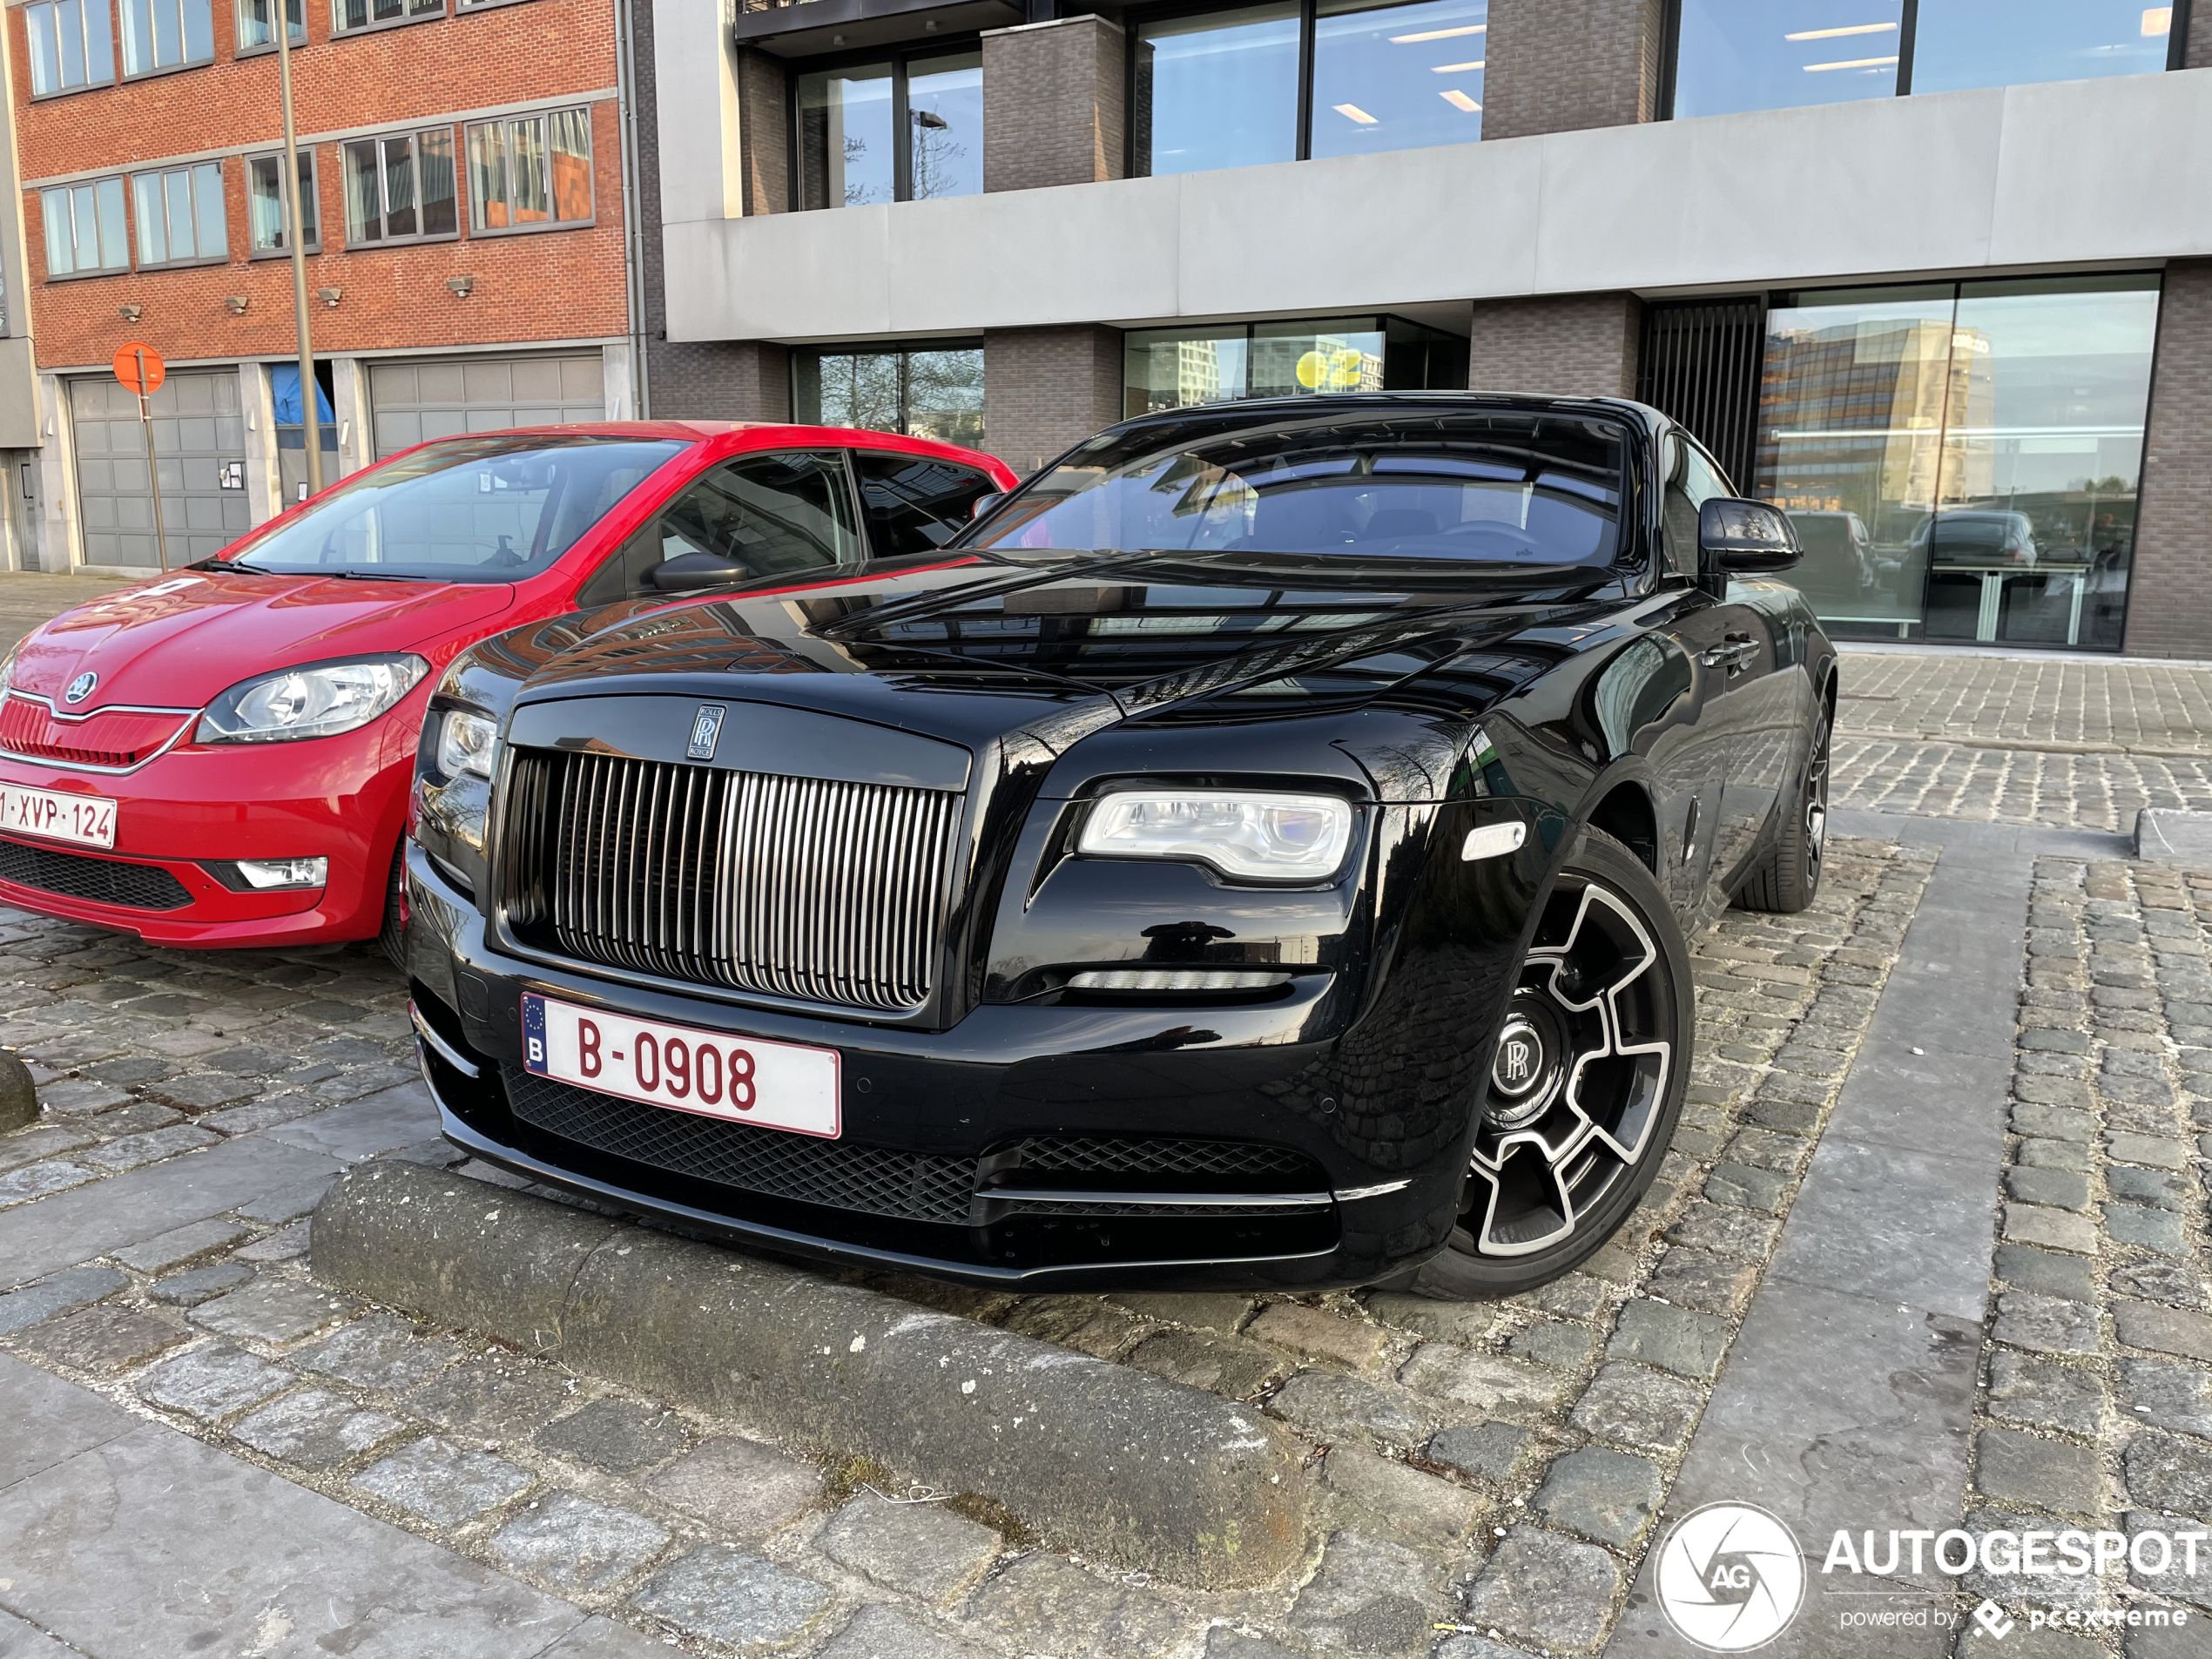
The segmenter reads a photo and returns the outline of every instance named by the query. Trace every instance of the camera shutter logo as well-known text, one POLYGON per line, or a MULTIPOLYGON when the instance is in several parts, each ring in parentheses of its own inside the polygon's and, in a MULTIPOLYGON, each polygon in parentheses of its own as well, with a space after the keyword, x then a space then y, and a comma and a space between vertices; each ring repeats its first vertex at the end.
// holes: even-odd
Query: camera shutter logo
POLYGON ((98 685, 98 674, 88 670, 72 679, 64 692, 64 700, 72 705, 82 703, 98 685))
POLYGON ((1700 1649, 1716 1653, 1744 1653, 1764 1646, 1786 1629, 1803 1604, 1805 1566, 1794 1537, 1779 1518, 1755 1506, 1720 1501, 1702 1507, 1679 1521, 1661 1546, 1656 1576, 1656 1595, 1662 1612, 1679 1635, 1700 1649))
POLYGON ((696 714, 686 752, 688 759, 710 761, 714 756, 722 724, 726 713, 725 705, 700 705, 696 714))

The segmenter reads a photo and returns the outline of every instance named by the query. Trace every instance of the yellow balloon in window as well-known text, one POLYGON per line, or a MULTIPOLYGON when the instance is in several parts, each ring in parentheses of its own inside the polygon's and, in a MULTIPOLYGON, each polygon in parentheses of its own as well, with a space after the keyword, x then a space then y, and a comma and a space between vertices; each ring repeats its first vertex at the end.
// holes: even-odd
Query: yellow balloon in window
POLYGON ((1324 354, 1318 350, 1309 350, 1299 356, 1295 368, 1296 378, 1301 386, 1309 390, 1318 389, 1330 366, 1324 354))

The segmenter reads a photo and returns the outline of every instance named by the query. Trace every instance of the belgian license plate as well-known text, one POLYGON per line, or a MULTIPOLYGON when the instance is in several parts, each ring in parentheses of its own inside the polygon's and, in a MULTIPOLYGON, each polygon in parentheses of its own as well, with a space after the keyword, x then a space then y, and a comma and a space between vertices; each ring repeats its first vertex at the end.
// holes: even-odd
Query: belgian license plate
POLYGON ((0 830, 111 850, 115 840, 116 802, 101 797, 54 792, 10 785, 0 785, 0 830))
POLYGON ((624 1099, 720 1119, 827 1138, 841 1135, 840 1055, 835 1052, 631 1018, 524 993, 523 1014, 526 1069, 536 1074, 624 1099))

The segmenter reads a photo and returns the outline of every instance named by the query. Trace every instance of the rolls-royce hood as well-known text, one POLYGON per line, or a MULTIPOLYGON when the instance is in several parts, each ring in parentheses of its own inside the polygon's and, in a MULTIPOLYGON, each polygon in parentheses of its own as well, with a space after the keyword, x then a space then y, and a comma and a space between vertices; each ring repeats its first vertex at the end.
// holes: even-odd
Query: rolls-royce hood
MULTIPOLYGON (((1618 581, 1605 573, 1498 571, 1496 579, 1351 583, 1342 564, 1258 569, 1224 559, 1123 555, 977 564, 931 575, 751 590, 628 615, 570 619, 516 631, 476 650, 477 661, 517 687, 518 704, 622 696, 774 704, 857 719, 1047 765, 1083 739, 1118 726, 1148 731, 1262 720, 1280 734, 1285 723, 1321 717, 1332 729, 1319 740, 1359 763, 1387 795, 1421 796, 1437 786, 1440 725, 1462 731, 1490 702, 1593 643, 1595 598, 1619 599, 1618 581), (1402 753, 1414 773, 1386 785, 1378 769, 1403 771, 1402 753)), ((579 741, 590 741, 593 716, 583 706, 563 717, 579 741)))

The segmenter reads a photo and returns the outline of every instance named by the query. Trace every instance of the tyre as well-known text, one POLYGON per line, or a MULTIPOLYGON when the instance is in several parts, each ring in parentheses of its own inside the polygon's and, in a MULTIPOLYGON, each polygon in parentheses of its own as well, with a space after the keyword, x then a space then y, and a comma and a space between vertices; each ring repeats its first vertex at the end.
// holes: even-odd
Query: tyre
POLYGON ((1444 1298, 1507 1297, 1566 1273, 1604 1244, 1644 1195, 1671 1140, 1686 1088, 1694 1032, 1694 1001, 1688 955, 1679 927, 1650 873, 1625 846, 1596 829, 1585 828, 1548 897, 1501 1022, 1456 1225, 1446 1249, 1419 1271, 1414 1289, 1444 1298))
POLYGON ((404 974, 408 966, 406 950, 407 907, 405 892, 404 840, 395 850, 386 887, 383 918, 376 942, 390 961, 404 974))
POLYGON ((1806 909, 1817 895, 1822 875, 1829 796, 1831 732, 1825 697, 1820 700, 1804 759, 1791 792, 1777 804, 1778 819, 1770 847, 1737 891, 1734 903, 1752 911, 1792 914, 1806 909))

